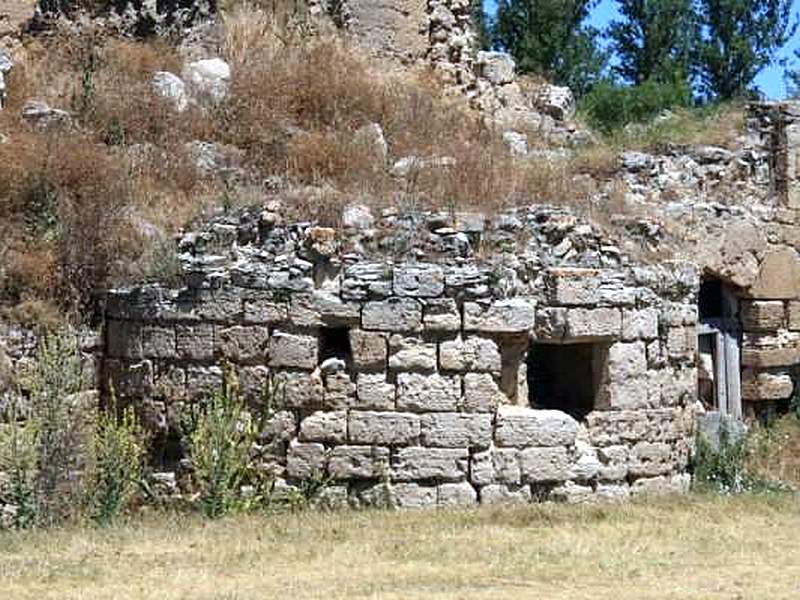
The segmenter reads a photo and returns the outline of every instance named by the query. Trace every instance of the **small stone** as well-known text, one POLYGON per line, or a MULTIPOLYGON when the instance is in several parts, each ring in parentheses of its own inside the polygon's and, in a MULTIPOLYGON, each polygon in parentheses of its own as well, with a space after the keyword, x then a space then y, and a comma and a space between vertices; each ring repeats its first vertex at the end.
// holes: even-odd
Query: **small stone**
POLYGON ((347 415, 346 411, 339 411, 321 412, 316 412, 302 420, 300 426, 299 440, 302 442, 319 442, 335 444, 340 444, 345 442, 347 435, 347 415))
POLYGON ((413 373, 401 373, 398 377, 398 390, 397 405, 399 410, 417 412, 440 411, 456 411, 461 394, 461 383, 459 377, 447 377, 436 374, 430 375, 425 375, 413 373))

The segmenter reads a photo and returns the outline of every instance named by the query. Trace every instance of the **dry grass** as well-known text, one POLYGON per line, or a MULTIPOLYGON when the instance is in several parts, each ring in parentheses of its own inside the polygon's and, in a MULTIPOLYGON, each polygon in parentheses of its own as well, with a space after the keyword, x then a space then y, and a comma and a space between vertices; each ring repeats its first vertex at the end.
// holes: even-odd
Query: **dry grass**
POLYGON ((800 486, 800 420, 794 415, 790 414, 767 426, 756 425, 748 439, 748 470, 755 476, 774 481, 777 480, 787 482, 796 486, 800 486))
POLYGON ((385 599, 484 599, 527 598, 612 600, 675 599, 795 599, 800 593, 797 566, 800 556, 800 505, 794 497, 749 497, 727 498, 695 496, 627 506, 580 507, 532 506, 459 511, 387 512, 351 512, 234 518, 210 523, 187 517, 155 518, 108 530, 85 529, 0 535, 0 586, 4 600, 134 599, 251 600, 268 598, 385 599))

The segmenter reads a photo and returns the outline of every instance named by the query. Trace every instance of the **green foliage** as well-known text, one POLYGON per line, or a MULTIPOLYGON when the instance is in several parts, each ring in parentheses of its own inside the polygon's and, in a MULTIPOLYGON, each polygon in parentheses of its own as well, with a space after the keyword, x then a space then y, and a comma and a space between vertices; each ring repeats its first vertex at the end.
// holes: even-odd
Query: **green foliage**
POLYGON ((202 510, 209 518, 217 518, 236 508, 239 501, 240 489, 249 471, 249 452, 256 438, 256 430, 238 393, 238 383, 230 368, 226 367, 221 389, 206 398, 196 413, 190 414, 185 430, 187 434, 187 443, 201 497, 202 510))
POLYGON ((484 10, 483 4, 482 0, 470 0, 472 23, 477 35, 477 47, 483 50, 487 50, 492 46, 491 29, 488 17, 484 10))
POLYGON ((596 85, 590 93, 581 100, 579 108, 593 127, 607 134, 618 130, 631 123, 641 123, 649 120, 668 109, 690 106, 691 100, 691 91, 687 83, 682 81, 667 83, 660 83, 654 80, 649 80, 637 86, 621 86, 607 81, 596 85))
POLYGON ((587 93, 599 78, 608 56, 597 46, 598 30, 584 24, 591 10, 597 4, 597 0, 499 0, 494 32, 494 43, 505 49, 516 59, 519 71, 540 74, 557 84, 569 86, 578 97, 587 93))
POLYGON ((612 21, 608 33, 620 63, 614 70, 627 81, 636 85, 652 80, 669 83, 678 78, 687 79, 693 50, 699 35, 692 0, 617 0, 622 20, 612 21))
POLYGON ((70 516, 77 503, 76 499, 81 492, 79 483, 73 475, 82 469, 91 430, 94 411, 85 405, 88 399, 84 393, 86 380, 75 336, 69 333, 50 333, 42 338, 33 364, 26 376, 26 387, 30 392, 31 409, 30 414, 37 431, 37 461, 38 467, 35 488, 39 523, 46 526, 57 524, 70 516))
POLYGON ((748 481, 745 470, 746 448, 744 436, 735 436, 731 433, 726 425, 722 422, 719 433, 719 442, 716 446, 704 434, 699 434, 697 438, 693 465, 694 469, 694 482, 697 487, 722 493, 740 493, 746 490, 748 481))
POLYGON ((0 485, 0 501, 15 506, 15 511, 10 524, 14 529, 25 529, 34 526, 36 521, 36 509, 35 485, 37 474, 37 430, 35 421, 31 419, 20 421, 19 401, 15 401, 11 408, 8 427, 0 428, 0 471, 5 472, 8 478, 4 485, 0 485))
POLYGON ((108 406, 99 414, 93 441, 93 466, 90 485, 91 494, 90 499, 92 518, 99 524, 104 526, 113 522, 132 499, 141 480, 143 461, 145 453, 144 436, 132 407, 127 407, 119 414, 113 391, 108 406))
POLYGON ((699 46, 696 66, 700 81, 701 91, 706 98, 728 99, 747 95, 757 74, 772 61, 777 50, 783 47, 796 30, 798 23, 791 18, 791 0, 698 0, 699 17, 703 32, 699 46))

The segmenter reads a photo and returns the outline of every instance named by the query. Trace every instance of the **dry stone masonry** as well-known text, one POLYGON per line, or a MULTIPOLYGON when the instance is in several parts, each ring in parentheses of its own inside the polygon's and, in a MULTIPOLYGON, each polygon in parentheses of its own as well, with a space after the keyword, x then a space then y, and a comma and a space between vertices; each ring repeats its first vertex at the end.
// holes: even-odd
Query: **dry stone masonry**
MULTIPOLYGON (((221 384, 223 360, 234 365, 253 414, 268 415, 257 463, 288 486, 312 477, 328 478, 337 494, 358 505, 388 500, 400 506, 447 505, 552 498, 572 501, 624 497, 645 492, 684 489, 694 413, 697 271, 682 262, 653 267, 629 265, 610 242, 566 211, 539 207, 502 214, 491 221, 482 215, 383 214, 372 231, 340 232, 305 224, 276 224, 275 213, 244 214, 222 219, 182 242, 189 286, 178 291, 152 286, 114 292, 108 299, 104 377, 126 401, 134 403, 163 442, 175 438, 182 409, 221 384), (505 246, 507 253, 489 253, 496 262, 479 260, 454 241, 460 238, 467 245, 505 246), (389 259, 380 247, 411 247, 408 253, 389 259)), ((165 457, 164 469, 181 458, 179 454, 165 457)))

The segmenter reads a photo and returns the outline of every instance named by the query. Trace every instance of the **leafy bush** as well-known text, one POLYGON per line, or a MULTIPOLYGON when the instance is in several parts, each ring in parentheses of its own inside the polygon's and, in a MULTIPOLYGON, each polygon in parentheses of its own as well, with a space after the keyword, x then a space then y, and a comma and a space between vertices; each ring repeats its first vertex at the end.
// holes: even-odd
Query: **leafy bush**
POLYGON ((107 407, 99 414, 93 441, 93 464, 90 487, 91 491, 90 501, 93 519, 100 525, 108 525, 115 519, 130 501, 136 490, 142 474, 142 468, 145 451, 143 434, 132 407, 127 407, 119 414, 112 390, 111 399, 107 407))
POLYGON ((32 420, 20 421, 19 402, 15 401, 11 408, 8 426, 4 429, 0 426, 0 472, 6 473, 7 481, 0 480, 0 502, 14 506, 14 513, 9 525, 16 529, 26 529, 36 524, 36 507, 35 484, 37 476, 37 434, 36 423, 32 420))
POLYGON ((691 89, 685 82, 665 83, 649 80, 637 86, 622 86, 608 81, 598 84, 581 101, 580 108, 592 126, 606 133, 610 133, 632 123, 640 123, 650 120, 665 110, 677 107, 688 107, 692 100, 691 89))
POLYGON ((249 470, 249 452, 256 438, 256 432, 238 392, 238 383, 230 368, 225 368, 222 388, 206 398, 197 411, 189 414, 185 426, 186 438, 195 478, 199 487, 202 509, 207 516, 213 518, 219 517, 236 508, 239 500, 241 486, 249 470))

